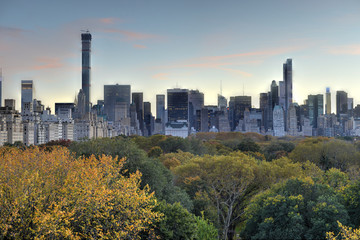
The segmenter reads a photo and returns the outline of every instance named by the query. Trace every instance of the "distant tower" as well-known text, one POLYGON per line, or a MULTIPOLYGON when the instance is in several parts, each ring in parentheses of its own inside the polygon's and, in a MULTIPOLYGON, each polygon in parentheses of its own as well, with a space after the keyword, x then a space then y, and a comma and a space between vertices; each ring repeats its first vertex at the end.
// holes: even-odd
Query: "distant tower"
POLYGON ((0 67, 0 107, 2 107, 2 80, 3 82, 2 74, 2 70, 0 67))
MULTIPOLYGON (((25 109, 25 104, 28 105, 32 105, 33 101, 33 80, 22 80, 21 83, 21 113, 24 113, 25 109)), ((30 108, 31 110, 31 107, 30 108)))
POLYGON ((85 95, 85 113, 90 112, 91 108, 90 97, 90 85, 91 87, 90 81, 90 77, 91 63, 90 59, 91 45, 91 41, 92 37, 88 30, 86 33, 82 33, 81 35, 82 45, 82 88, 83 92, 85 95))
POLYGON ((157 119, 161 119, 161 122, 164 123, 166 122, 165 115, 165 95, 161 94, 157 94, 159 95, 156 95, 156 117, 157 119))
POLYGON ((330 115, 331 113, 331 96, 330 89, 328 86, 326 89, 326 99, 325 110, 326 115, 330 115))
POLYGON ((287 58, 286 63, 283 64, 283 76, 285 84, 285 110, 286 112, 292 102, 293 98, 292 87, 292 59, 288 59, 287 58))

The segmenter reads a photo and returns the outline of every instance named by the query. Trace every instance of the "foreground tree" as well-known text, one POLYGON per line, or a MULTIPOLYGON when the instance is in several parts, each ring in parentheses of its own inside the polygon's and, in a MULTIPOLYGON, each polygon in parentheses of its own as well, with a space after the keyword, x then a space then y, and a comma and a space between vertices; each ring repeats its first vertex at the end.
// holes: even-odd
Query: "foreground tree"
POLYGON ((81 158, 75 159, 66 148, 54 148, 51 152, 42 151, 35 147, 23 151, 15 148, 0 148, 2 159, 0 163, 0 239, 64 239, 94 239, 107 238, 130 239, 140 239, 140 232, 146 229, 152 235, 150 227, 153 221, 158 221, 161 214, 152 210, 156 205, 156 200, 147 187, 140 189, 141 172, 136 172, 126 177, 120 174, 124 161, 108 156, 81 158))
MULTIPOLYGON (((183 190, 173 185, 173 176, 170 170, 165 167, 158 158, 149 158, 146 152, 138 148, 135 142, 129 138, 117 137, 115 138, 104 138, 80 142, 73 142, 70 147, 70 150, 76 154, 76 156, 84 156, 88 157, 92 155, 99 157, 104 154, 120 158, 126 158, 126 162, 124 164, 124 170, 122 173, 127 176, 131 173, 135 173, 139 170, 142 174, 142 179, 141 186, 142 188, 149 184, 150 189, 155 192, 156 199, 165 200, 169 203, 179 202, 191 212, 192 206, 192 202, 183 190)), ((139 137, 139 139, 145 139, 147 138, 139 137)))
POLYGON ((284 184, 280 184, 275 186, 270 190, 258 196, 250 205, 247 210, 248 219, 244 230, 242 234, 245 239, 324 239, 327 231, 338 231, 337 220, 345 223, 349 223, 349 217, 345 208, 341 203, 340 197, 336 193, 329 185, 315 183, 309 178, 305 180, 295 179, 290 179, 284 184))
POLYGON ((360 239, 360 228, 354 229, 350 227, 342 225, 338 220, 338 225, 340 229, 340 232, 336 235, 332 232, 327 232, 326 235, 326 239, 329 240, 356 240, 360 239))

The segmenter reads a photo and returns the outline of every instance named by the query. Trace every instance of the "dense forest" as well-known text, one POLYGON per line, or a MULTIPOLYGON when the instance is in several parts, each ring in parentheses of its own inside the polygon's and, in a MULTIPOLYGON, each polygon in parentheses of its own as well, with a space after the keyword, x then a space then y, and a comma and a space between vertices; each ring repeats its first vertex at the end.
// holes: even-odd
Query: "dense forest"
POLYGON ((320 137, 304 138, 289 137, 279 138, 251 133, 245 134, 230 132, 226 133, 202 133, 186 138, 158 135, 147 137, 138 136, 107 138, 77 142, 63 141, 51 142, 45 145, 25 147, 20 143, 0 147, 0 239, 288 239, 360 239, 360 141, 354 138, 341 139, 320 137))

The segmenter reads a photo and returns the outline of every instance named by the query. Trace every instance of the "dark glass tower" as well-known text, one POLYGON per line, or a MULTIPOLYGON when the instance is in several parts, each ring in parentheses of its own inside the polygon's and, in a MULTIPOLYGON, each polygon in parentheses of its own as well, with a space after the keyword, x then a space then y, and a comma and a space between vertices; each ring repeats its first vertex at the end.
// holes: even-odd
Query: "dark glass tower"
POLYGON ((188 121, 189 111, 189 98, 188 100, 189 90, 187 89, 180 89, 177 88, 173 89, 168 89, 167 92, 167 101, 168 117, 168 121, 171 122, 179 120, 184 120, 188 121))
MULTIPOLYGON (((285 107, 284 111, 285 119, 287 119, 287 114, 289 107, 293 100, 292 85, 293 85, 292 73, 292 59, 287 59, 285 63, 283 65, 283 78, 285 85, 285 107)), ((286 132, 288 130, 287 121, 285 121, 285 128, 286 132)))
POLYGON ((139 121, 140 131, 141 129, 142 134, 144 134, 144 108, 143 97, 143 93, 141 92, 135 92, 133 93, 132 94, 132 103, 135 104, 137 116, 137 120, 139 121))
POLYGON ((82 89, 85 95, 85 111, 86 113, 91 111, 90 94, 90 85, 91 87, 90 81, 90 77, 91 63, 90 59, 91 45, 91 41, 92 37, 88 30, 86 33, 82 33, 81 35, 82 45, 82 89))

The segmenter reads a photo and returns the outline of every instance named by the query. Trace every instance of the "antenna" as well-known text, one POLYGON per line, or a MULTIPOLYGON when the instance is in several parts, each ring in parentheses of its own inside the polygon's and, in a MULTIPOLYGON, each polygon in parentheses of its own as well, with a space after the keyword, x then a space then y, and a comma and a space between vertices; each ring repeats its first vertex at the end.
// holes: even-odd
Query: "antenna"
POLYGON ((222 97, 222 80, 220 80, 220 94, 222 97))
POLYGON ((244 95, 244 82, 243 84, 243 97, 244 95))

